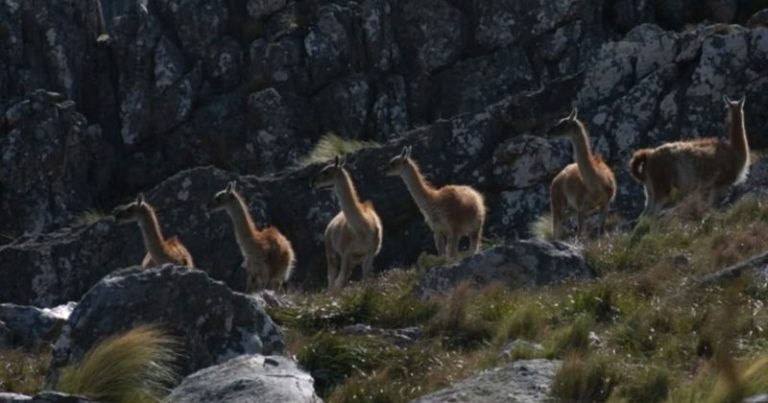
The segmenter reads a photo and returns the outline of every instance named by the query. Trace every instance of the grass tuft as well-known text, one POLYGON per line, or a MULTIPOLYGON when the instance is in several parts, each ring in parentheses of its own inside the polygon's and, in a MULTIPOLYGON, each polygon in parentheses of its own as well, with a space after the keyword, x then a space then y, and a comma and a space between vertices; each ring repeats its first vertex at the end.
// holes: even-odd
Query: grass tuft
POLYGON ((552 218, 549 213, 540 215, 530 226, 529 231, 533 238, 546 241, 550 241, 554 239, 553 227, 552 218))
POLYGON ((552 395, 560 401, 564 402, 581 403, 603 402, 607 400, 619 380, 618 370, 607 359, 600 357, 585 358, 579 355, 569 355, 564 361, 557 373, 553 382, 552 395))
POLYGON ((360 150, 370 148, 375 148, 380 146, 377 142, 346 139, 339 136, 334 133, 328 133, 320 138, 318 142, 306 157, 301 161, 301 165, 305 166, 317 163, 321 163, 329 161, 338 156, 354 153, 360 150))
POLYGON ((92 400, 115 403, 144 402, 159 402, 168 392, 168 387, 177 381, 177 376, 173 365, 177 358, 178 344, 176 340, 155 326, 139 326, 124 333, 109 337, 98 343, 87 352, 81 362, 62 369, 56 389, 62 392, 84 396, 92 400))

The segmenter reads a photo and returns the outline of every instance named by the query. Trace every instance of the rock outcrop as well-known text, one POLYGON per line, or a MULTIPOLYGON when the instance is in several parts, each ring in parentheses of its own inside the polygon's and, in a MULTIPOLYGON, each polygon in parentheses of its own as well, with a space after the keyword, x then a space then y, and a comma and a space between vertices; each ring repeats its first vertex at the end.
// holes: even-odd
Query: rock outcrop
POLYGON ((203 369, 188 376, 172 391, 166 400, 181 403, 210 402, 223 402, 243 403, 257 401, 267 403, 293 402, 300 403, 318 403, 322 401, 315 393, 312 376, 298 368, 296 363, 288 358, 277 356, 245 355, 214 366, 203 369))
POLYGON ((497 283, 513 289, 550 285, 570 281, 587 280, 595 277, 593 270, 586 264, 581 250, 569 244, 561 242, 549 242, 534 240, 523 240, 495 247, 466 258, 450 266, 433 268, 424 275, 416 287, 416 294, 423 298, 427 298, 437 293, 446 292, 465 281, 476 287, 497 283))
POLYGON ((2 303, 0 306, 0 323, 4 324, 5 331, 9 339, 5 343, 5 347, 10 348, 17 348, 21 347, 28 348, 41 347, 46 344, 51 343, 57 339, 66 319, 57 316, 47 310, 43 310, 30 306, 24 306, 7 303, 2 303))
POLYGON ((165 265, 157 269, 147 270, 136 267, 119 271, 103 279, 86 294, 72 313, 54 347, 52 367, 56 369, 81 359, 86 351, 102 338, 125 331, 141 324, 158 324, 182 341, 184 355, 180 366, 181 374, 188 374, 242 354, 281 354, 284 344, 281 334, 271 319, 257 303, 245 295, 230 291, 224 284, 214 281, 202 271, 171 265, 165 265))
POLYGON ((559 366, 559 362, 541 359, 517 361, 504 367, 492 369, 484 372, 444 389, 427 395, 413 401, 415 403, 423 403, 457 401, 472 403, 499 403, 503 402, 522 403, 536 403, 550 401, 549 391, 552 380, 559 366))

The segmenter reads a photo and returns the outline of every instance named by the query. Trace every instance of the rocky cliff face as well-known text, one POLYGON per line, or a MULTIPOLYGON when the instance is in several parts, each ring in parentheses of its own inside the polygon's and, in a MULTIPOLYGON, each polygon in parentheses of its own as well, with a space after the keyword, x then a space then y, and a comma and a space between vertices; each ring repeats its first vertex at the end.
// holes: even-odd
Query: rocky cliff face
POLYGON ((379 0, 290 2, 277 0, 157 1, 0 1, 0 228, 6 246, 0 248, 0 279, 4 279, 0 300, 51 306, 80 296, 110 270, 139 263, 142 247, 137 228, 119 227, 97 215, 142 190, 157 207, 165 231, 182 237, 200 267, 237 290, 243 274, 228 218, 206 213, 204 203, 230 179, 238 179, 258 223, 277 225, 295 245, 299 264, 292 286, 319 284, 325 276, 320 234, 338 207, 330 194, 311 191, 306 181, 319 167, 298 167, 298 162, 320 135, 331 130, 345 137, 377 140, 385 145, 350 156, 350 168, 363 198, 372 200, 384 220, 385 243, 377 268, 410 262, 433 245, 421 217, 400 180, 384 178, 380 167, 405 144, 414 145, 414 154, 433 183, 472 183, 486 195, 489 211, 487 237, 508 240, 526 235, 530 221, 547 209, 548 180, 572 158, 569 144, 539 138, 548 125, 575 106, 591 131, 594 148, 615 168, 620 186, 614 212, 631 220, 643 202, 642 191, 626 174, 626 160, 634 149, 671 140, 724 134, 725 115, 720 97, 747 95, 747 127, 753 148, 763 147, 768 115, 763 106, 768 102, 768 33, 758 0, 707 1, 695 7, 688 1, 540 1, 379 0))

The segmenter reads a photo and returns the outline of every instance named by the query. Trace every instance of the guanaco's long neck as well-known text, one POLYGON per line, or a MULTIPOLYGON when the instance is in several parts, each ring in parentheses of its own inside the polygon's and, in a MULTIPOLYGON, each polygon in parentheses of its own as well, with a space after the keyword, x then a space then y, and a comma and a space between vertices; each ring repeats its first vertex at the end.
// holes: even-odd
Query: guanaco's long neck
POLYGON ((748 162, 750 153, 745 127, 743 110, 740 108, 738 112, 731 112, 730 127, 730 139, 732 147, 739 151, 743 159, 748 162))
POLYGON ((143 237, 146 249, 155 261, 158 262, 164 261, 165 251, 165 240, 163 236, 154 210, 149 206, 145 206, 143 209, 143 213, 138 221, 143 237))
POLYGON ((253 234, 258 234, 259 231, 255 225, 244 201, 238 193, 234 193, 235 197, 234 202, 227 204, 226 209, 233 223, 236 239, 238 243, 242 248, 249 239, 251 239, 253 234))
POLYGON ((591 148, 586 129, 582 123, 577 121, 578 131, 571 136, 571 140, 573 144, 575 159, 580 172, 585 182, 597 180, 599 176, 593 164, 591 148))
POLYGON ((363 212, 363 207, 359 199, 355 188, 351 178, 345 169, 341 170, 342 175, 336 178, 334 184, 342 210, 347 220, 353 228, 362 231, 369 229, 368 223, 363 212))
POLYGON ((409 159, 405 169, 401 174, 405 184, 417 204, 422 211, 428 211, 432 200, 436 191, 424 178, 415 162, 409 159))

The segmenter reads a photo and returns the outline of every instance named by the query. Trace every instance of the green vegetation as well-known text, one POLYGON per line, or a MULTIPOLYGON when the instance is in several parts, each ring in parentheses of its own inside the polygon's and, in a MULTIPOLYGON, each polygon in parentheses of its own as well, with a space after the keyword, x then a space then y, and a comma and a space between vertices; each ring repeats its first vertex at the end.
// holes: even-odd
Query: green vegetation
POLYGON ((0 391, 4 391, 23 394, 34 394, 42 388, 50 363, 50 353, 48 350, 37 353, 26 352, 22 350, 8 350, 6 351, 0 351, 0 391))
POLYGON ((553 396, 564 402, 724 402, 768 390, 768 315, 763 308, 768 301, 768 285, 744 280, 701 289, 689 287, 696 279, 768 249, 768 204, 748 197, 725 211, 706 212, 696 200, 684 200, 678 208, 656 220, 642 219, 631 232, 616 231, 583 243, 588 262, 601 273, 601 277, 590 282, 524 290, 511 290, 495 285, 478 290, 462 284, 447 295, 424 301, 412 297, 412 287, 426 270, 446 263, 439 258, 423 254, 414 270, 388 272, 374 282, 353 285, 333 299, 323 293, 295 296, 296 306, 274 310, 274 318, 286 328, 289 349, 319 380, 321 396, 331 402, 404 402, 442 387, 484 369, 522 358, 551 358, 564 360, 553 385, 553 396), (401 347, 377 333, 363 335, 345 333, 344 326, 358 323, 389 329, 420 325, 423 335, 414 345, 401 347), (503 345, 512 340, 522 340, 542 345, 542 349, 522 347, 506 357, 498 355, 503 345))
POLYGON ((346 139, 339 136, 334 133, 328 133, 320 138, 318 142, 306 157, 301 161, 301 165, 303 166, 330 161, 335 157, 353 153, 362 149, 379 147, 378 143, 371 141, 365 141, 346 139))
POLYGON ((159 402, 167 392, 167 387, 178 380, 173 365, 178 356, 176 352, 178 348, 177 341, 157 328, 150 326, 140 326, 121 334, 112 336, 98 343, 87 352, 81 362, 62 369, 56 389, 63 392, 85 396, 93 400, 105 402, 159 402))

